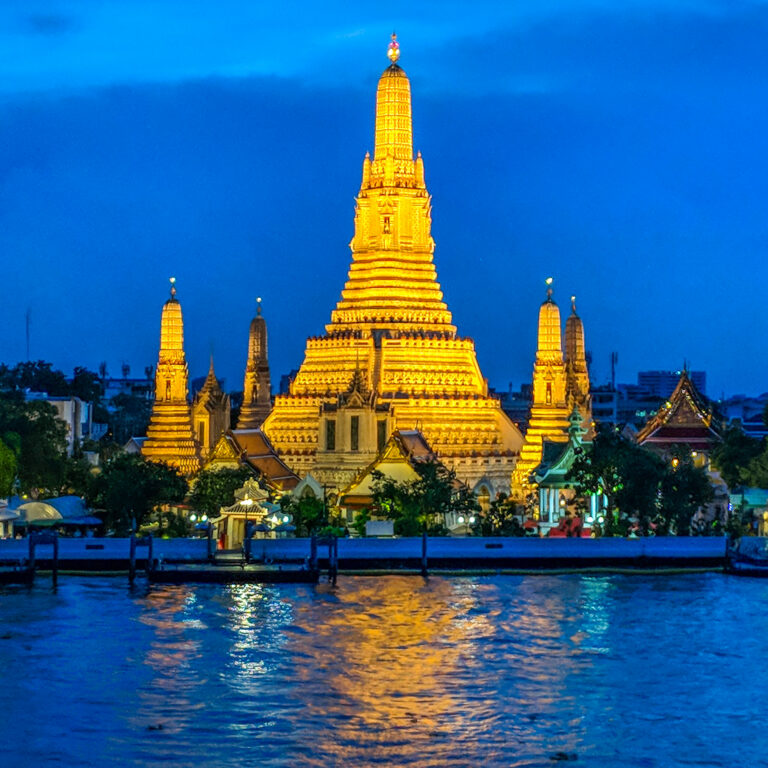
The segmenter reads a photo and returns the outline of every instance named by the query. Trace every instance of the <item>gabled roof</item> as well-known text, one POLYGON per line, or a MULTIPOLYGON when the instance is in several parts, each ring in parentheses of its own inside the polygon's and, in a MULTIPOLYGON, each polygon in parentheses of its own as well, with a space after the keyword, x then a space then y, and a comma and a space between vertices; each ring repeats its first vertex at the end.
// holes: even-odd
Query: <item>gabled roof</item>
POLYGON ((721 439, 721 427, 706 400, 700 393, 684 369, 675 389, 669 399, 647 423, 641 428, 636 437, 638 444, 650 443, 671 445, 675 443, 689 444, 693 447, 705 448, 721 439))
POLYGON ((417 430, 395 430, 386 445, 369 465, 359 472, 355 479, 339 495, 341 505, 356 506, 364 506, 370 503, 372 494, 373 474, 375 470, 397 481, 409 481, 417 479, 419 475, 414 468, 415 464, 437 460, 423 435, 417 430))
POLYGON ((235 462, 247 464, 256 469, 267 482, 281 490, 290 490, 298 484, 299 478, 279 457, 265 433, 260 429, 230 430, 222 435, 212 451, 207 463, 235 462))

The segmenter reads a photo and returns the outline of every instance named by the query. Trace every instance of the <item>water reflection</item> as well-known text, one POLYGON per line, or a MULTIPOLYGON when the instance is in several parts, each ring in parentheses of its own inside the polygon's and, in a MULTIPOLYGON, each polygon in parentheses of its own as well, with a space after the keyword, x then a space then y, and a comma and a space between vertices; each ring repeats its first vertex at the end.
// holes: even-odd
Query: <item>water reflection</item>
POLYGON ((753 719, 768 706, 768 588, 762 583, 703 575, 684 577, 502 577, 456 579, 389 577, 340 579, 338 588, 300 586, 176 587, 128 591, 121 580, 66 578, 55 595, 48 589, 0 591, 1 649, 4 661, 0 711, 16 714, 0 720, 3 768, 62 765, 159 766, 217 768, 350 765, 445 766, 549 766, 558 752, 578 755, 578 766, 760 765, 768 749, 768 737, 753 719))

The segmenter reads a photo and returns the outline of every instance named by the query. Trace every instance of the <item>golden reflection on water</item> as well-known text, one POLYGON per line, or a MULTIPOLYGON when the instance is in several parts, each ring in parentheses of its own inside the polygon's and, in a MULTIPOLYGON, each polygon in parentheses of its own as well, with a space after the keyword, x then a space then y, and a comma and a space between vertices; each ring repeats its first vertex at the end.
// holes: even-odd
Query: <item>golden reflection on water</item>
POLYGON ((137 688, 141 715, 132 717, 132 724, 137 727, 151 729, 161 726, 167 732, 179 732, 192 722, 197 711, 204 707, 205 702, 195 695, 196 689, 206 683, 205 679, 192 671, 200 654, 199 630, 205 629, 205 625, 193 615, 197 599, 193 589, 177 586, 152 590, 146 595, 144 607, 137 620, 151 629, 151 640, 142 661, 152 672, 149 684, 137 688), (168 709, 168 700, 173 700, 172 710, 168 709))
POLYGON ((326 719, 334 726, 320 731, 322 741, 317 750, 352 760, 368 747, 378 745, 377 757, 412 754, 424 753, 427 744, 437 738, 448 738, 466 727, 474 713, 464 700, 461 707, 445 682, 459 675, 466 678, 476 664, 474 640, 492 631, 485 617, 470 614, 477 601, 470 588, 463 590, 449 580, 431 580, 427 585, 412 577, 391 577, 383 579, 348 579, 321 604, 297 606, 295 622, 308 631, 296 635, 288 649, 302 659, 297 671, 298 693, 309 719, 326 719), (319 676, 324 682, 324 694, 316 698, 301 695, 302 684, 313 684, 319 676))

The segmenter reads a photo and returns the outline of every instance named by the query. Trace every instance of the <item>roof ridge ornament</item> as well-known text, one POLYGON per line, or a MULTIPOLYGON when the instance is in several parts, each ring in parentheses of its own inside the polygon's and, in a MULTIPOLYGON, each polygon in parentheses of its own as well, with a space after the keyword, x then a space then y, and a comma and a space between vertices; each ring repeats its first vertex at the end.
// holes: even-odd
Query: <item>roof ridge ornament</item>
POLYGON ((391 40, 388 46, 387 55, 394 66, 396 64, 400 56, 400 47, 397 41, 397 36, 394 30, 391 36, 391 40))

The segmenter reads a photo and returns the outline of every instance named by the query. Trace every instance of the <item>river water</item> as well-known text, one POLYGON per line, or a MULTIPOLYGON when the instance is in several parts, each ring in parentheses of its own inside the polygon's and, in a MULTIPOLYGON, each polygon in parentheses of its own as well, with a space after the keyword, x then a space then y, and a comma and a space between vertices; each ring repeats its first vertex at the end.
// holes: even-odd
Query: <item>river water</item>
POLYGON ((768 713, 768 581, 705 574, 678 576, 506 576, 459 578, 341 577, 337 586, 128 587, 123 578, 61 577, 57 592, 41 577, 34 588, 0 589, 0 766, 52 766, 484 766, 768 766, 768 737, 763 719, 768 713))

